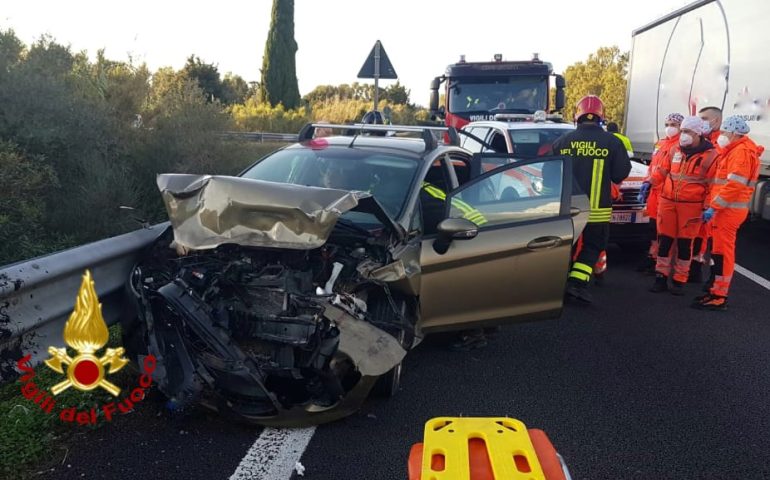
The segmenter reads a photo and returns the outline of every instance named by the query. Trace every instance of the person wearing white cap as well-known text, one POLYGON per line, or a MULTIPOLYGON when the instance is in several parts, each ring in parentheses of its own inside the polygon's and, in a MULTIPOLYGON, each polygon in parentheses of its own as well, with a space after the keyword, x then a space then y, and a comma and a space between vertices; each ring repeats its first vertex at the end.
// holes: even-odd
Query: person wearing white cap
POLYGON ((695 300, 692 307, 709 310, 726 310, 728 293, 735 266, 735 244, 737 231, 748 215, 749 202, 756 186, 760 167, 759 159, 765 148, 756 144, 746 135, 751 131, 748 125, 740 116, 730 116, 723 122, 718 140, 721 156, 716 176, 707 209, 703 214, 703 220, 712 224, 714 266, 712 270, 709 293, 695 300))
MULTIPOLYGON (((691 283, 701 283, 703 280, 703 267, 706 262, 707 253, 711 250, 712 238, 710 225, 704 222, 702 225, 698 235, 693 242, 693 255, 690 273, 688 281, 691 283)), ((717 139, 720 134, 720 127, 722 123, 722 111, 719 107, 713 106, 707 106, 700 109, 698 113, 700 117, 704 122, 704 136, 712 145, 717 146, 717 139)))
POLYGON ((670 149, 679 145, 680 126, 684 116, 675 112, 668 114, 665 118, 665 136, 656 145, 648 169, 646 178, 641 187, 637 198, 638 202, 645 204, 645 212, 650 219, 649 223, 651 240, 646 261, 639 266, 638 271, 654 274, 657 259, 658 243, 657 222, 660 191, 660 185, 653 189, 650 183, 650 178, 661 159, 667 155, 670 149))
POLYGON ((702 222, 703 205, 708 196, 710 184, 716 172, 718 154, 714 147, 704 136, 704 123, 699 117, 689 116, 682 120, 680 129, 679 144, 671 148, 652 173, 649 179, 652 187, 660 186, 661 190, 658 210, 657 227, 659 236, 656 266, 656 279, 651 291, 656 293, 668 290, 675 295, 684 295, 684 285, 688 280, 692 251, 693 239, 698 235, 702 222), (677 258, 672 261, 672 251, 676 241, 677 258), (673 277, 669 288, 669 277, 673 277))

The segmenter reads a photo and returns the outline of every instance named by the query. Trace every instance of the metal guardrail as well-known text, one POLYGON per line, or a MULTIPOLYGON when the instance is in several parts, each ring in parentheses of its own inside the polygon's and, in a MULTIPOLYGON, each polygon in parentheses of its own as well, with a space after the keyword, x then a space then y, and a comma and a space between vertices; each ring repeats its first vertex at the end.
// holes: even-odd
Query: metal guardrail
POLYGON ((12 370, 17 360, 27 353, 32 354, 32 363, 36 364, 47 356, 48 345, 64 346, 62 334, 64 324, 74 308, 75 300, 86 269, 90 270, 94 279, 96 292, 102 305, 103 316, 108 325, 114 324, 133 311, 127 301, 126 281, 140 251, 158 237, 170 223, 166 222, 147 228, 36 258, 0 267, 0 383, 14 376, 12 370))
POLYGON ((266 142, 278 142, 293 143, 298 141, 298 134, 282 133, 256 132, 226 132, 221 135, 227 138, 232 138, 263 143, 266 142))

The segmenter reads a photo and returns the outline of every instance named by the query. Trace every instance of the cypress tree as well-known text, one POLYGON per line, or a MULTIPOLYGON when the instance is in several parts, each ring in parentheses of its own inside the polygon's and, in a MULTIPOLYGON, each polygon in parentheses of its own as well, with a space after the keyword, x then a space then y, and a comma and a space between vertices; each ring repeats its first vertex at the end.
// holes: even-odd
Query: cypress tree
POLYGON ((274 106, 281 102, 286 108, 292 109, 298 107, 300 103, 300 98, 296 73, 296 65, 295 56, 298 48, 294 36, 294 0, 273 0, 271 24, 266 44, 261 73, 261 79, 260 100, 274 106))

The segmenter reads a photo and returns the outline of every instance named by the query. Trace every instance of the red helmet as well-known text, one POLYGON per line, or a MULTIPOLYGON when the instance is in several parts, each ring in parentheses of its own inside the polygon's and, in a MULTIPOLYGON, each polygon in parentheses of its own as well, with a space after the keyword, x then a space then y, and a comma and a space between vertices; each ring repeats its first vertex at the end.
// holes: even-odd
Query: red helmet
POLYGON ((594 115, 600 119, 604 119, 604 108, 603 103, 599 97, 594 95, 585 95, 576 105, 574 120, 577 121, 585 115, 589 115, 589 120, 592 120, 594 115))

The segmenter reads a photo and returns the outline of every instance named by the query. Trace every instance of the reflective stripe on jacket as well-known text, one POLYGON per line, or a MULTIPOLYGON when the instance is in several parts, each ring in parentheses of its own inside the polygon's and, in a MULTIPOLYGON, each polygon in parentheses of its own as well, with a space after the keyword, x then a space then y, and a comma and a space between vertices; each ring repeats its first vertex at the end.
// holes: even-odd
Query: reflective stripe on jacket
POLYGON ((633 157, 634 152, 633 149, 632 144, 629 138, 617 132, 614 132, 616 133, 612 133, 618 138, 619 138, 624 145, 628 153, 628 157, 633 157))
MULTIPOLYGON (((465 202, 455 197, 451 198, 451 205, 459 210, 463 213, 463 217, 469 220, 478 226, 485 224, 487 221, 481 212, 465 202)), ((435 198, 445 202, 446 200, 446 194, 444 191, 428 182, 423 182, 423 190, 430 195, 435 198)))
POLYGON ((758 179, 760 163, 759 159, 765 148, 756 144, 749 138, 744 136, 728 144, 722 151, 711 197, 710 206, 716 210, 724 208, 748 208, 758 179))
POLYGON ((710 185, 716 174, 718 152, 713 148, 708 148, 689 155, 682 151, 681 147, 675 146, 669 150, 668 154, 664 156, 651 174, 651 183, 655 186, 662 186, 661 197, 677 202, 690 203, 705 203, 708 198, 710 185))

